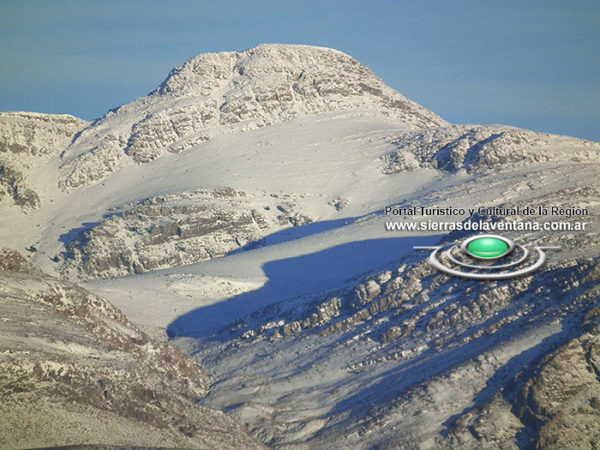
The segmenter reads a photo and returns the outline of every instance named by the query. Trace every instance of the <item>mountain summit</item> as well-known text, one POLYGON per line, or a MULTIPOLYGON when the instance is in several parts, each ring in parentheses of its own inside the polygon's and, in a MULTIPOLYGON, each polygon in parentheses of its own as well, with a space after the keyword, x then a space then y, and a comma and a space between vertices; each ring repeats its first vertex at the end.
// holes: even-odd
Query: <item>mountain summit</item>
POLYGON ((152 92, 90 123, 68 116, 22 113, 0 113, 0 246, 11 250, 0 253, 0 379, 0 447, 51 447, 80 444, 134 447, 248 448, 258 446, 243 429, 214 410, 224 411, 270 448, 588 448, 600 439, 600 183, 600 143, 499 125, 452 125, 389 88, 366 67, 336 50, 303 46, 264 45, 241 52, 198 55, 176 69, 152 92), (537 271, 505 280, 467 280, 438 271, 424 247, 442 248, 440 261, 480 271, 459 249, 471 233, 497 232, 516 244, 513 254, 480 272, 522 265, 537 271), (211 381, 179 353, 158 342, 168 338, 210 373, 211 381), (539 247, 553 248, 543 260, 539 247))
POLYGON ((439 116, 406 98, 386 85, 366 67, 344 53, 328 48, 298 45, 265 44, 242 52, 203 53, 172 70, 162 84, 150 94, 111 111, 81 133, 64 155, 65 160, 63 188, 73 188, 103 178, 115 169, 120 159, 126 154, 139 164, 158 158, 164 151, 180 152, 218 135, 234 131, 246 131, 305 116, 332 111, 352 110, 371 111, 398 120, 400 126, 412 131, 448 124, 439 116))

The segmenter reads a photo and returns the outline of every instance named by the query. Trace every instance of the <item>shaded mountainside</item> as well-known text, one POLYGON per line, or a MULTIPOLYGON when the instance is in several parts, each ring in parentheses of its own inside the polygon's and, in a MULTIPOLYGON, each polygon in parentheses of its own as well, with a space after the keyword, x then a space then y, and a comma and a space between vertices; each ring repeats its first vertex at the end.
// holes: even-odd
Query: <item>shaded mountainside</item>
POLYGON ((578 448, 597 448, 600 438, 600 308, 596 307, 587 313, 581 324, 582 333, 561 347, 545 356, 536 364, 526 367, 509 382, 502 392, 495 394, 492 400, 480 407, 466 412, 459 417, 447 436, 447 444, 454 448, 480 448, 486 446, 505 448, 540 448, 553 449, 578 448))
POLYGON ((182 353, 166 344, 157 343, 134 326, 113 306, 75 285, 46 276, 32 267, 17 253, 4 250, 0 256, 0 305, 2 325, 0 335, 0 448, 44 447, 73 444, 142 445, 157 447, 218 448, 260 448, 242 428, 222 413, 196 405, 197 399, 206 394, 209 384, 208 377, 182 353))
MULTIPOLYGON (((203 317, 228 314, 227 304, 197 309, 175 320, 168 330, 178 344, 195 355, 219 382, 202 402, 224 410, 249 427, 255 436, 278 449, 307 443, 316 448, 331 446, 362 448, 468 447, 512 448, 521 442, 526 447, 555 444, 555 449, 572 442, 582 446, 597 435, 593 403, 598 384, 592 359, 570 371, 565 364, 550 376, 557 377, 561 369, 565 380, 557 379, 548 387, 542 367, 558 348, 571 345, 581 363, 594 342, 594 312, 600 303, 599 280, 600 229, 593 219, 598 213, 598 185, 592 181, 597 166, 567 159, 569 165, 530 167, 528 172, 512 169, 480 174, 478 178, 420 196, 417 204, 431 207, 449 199, 455 206, 469 198, 478 198, 481 205, 521 206, 536 204, 567 208, 576 196, 579 205, 588 207, 591 217, 574 214, 562 223, 590 222, 586 233, 530 231, 505 235, 527 245, 555 245, 563 247, 550 255, 548 265, 533 275, 506 281, 479 282, 441 275, 426 262, 427 252, 416 251, 370 276, 341 280, 348 288, 330 292, 327 296, 283 298, 269 286, 295 279, 294 273, 305 273, 308 281, 321 271, 335 273, 349 258, 369 258, 371 254, 401 247, 394 240, 420 245, 414 236, 350 243, 302 256, 268 262, 262 268, 270 281, 261 289, 229 298, 233 310, 253 302, 267 305, 218 328, 198 330, 203 317), (487 420, 486 411, 500 405, 504 408, 497 418, 487 420), (581 427, 567 417, 578 412, 581 427), (547 183, 560 178, 561 184, 547 183), (530 403, 525 399, 538 396, 530 403), (592 335, 581 335, 587 329, 592 335)), ((543 216, 513 217, 476 216, 472 220, 499 223, 515 220, 549 220, 543 216)), ((440 244, 460 243, 469 233, 457 231, 441 238, 440 244)), ((404 221, 418 221, 422 218, 404 217, 404 221)))
MULTIPOLYGON (((494 283, 468 282, 438 274, 428 265, 413 257, 361 282, 351 291, 343 290, 313 303, 293 301, 280 302, 239 319, 213 336, 195 336, 195 342, 180 338, 179 344, 193 353, 219 382, 202 403, 222 409, 247 426, 257 438, 276 448, 307 444, 314 448, 415 448, 421 445, 443 448, 516 448, 518 442, 529 448, 582 448, 599 437, 597 397, 600 386, 597 349, 600 266, 597 259, 563 262, 532 277, 494 283)), ((175 322, 170 329, 173 336, 185 336, 180 327, 200 319, 191 315, 175 322)))

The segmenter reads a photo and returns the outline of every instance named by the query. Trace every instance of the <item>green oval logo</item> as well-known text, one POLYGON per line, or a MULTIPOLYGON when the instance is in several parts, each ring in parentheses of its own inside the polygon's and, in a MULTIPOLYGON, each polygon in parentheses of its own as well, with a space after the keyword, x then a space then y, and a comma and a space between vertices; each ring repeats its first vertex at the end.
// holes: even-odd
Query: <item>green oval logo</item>
POLYGON ((467 251, 472 255, 481 258, 497 258, 502 256, 509 251, 509 245, 504 240, 493 237, 482 237, 472 240, 467 247, 467 251))

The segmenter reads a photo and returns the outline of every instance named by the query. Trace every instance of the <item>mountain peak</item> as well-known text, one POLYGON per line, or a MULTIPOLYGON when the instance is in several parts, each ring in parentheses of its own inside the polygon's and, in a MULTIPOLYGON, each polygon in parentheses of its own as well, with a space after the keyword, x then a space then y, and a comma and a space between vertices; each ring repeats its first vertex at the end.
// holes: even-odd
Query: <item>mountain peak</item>
POLYGON ((165 152, 180 152, 221 134, 247 131, 303 117, 327 112, 353 110, 386 116, 398 122, 398 128, 412 131, 432 127, 448 125, 443 119, 425 108, 409 100, 388 86, 369 69, 348 55, 333 49, 302 45, 265 44, 240 52, 207 53, 198 55, 172 70, 160 86, 148 95, 111 111, 80 134, 65 154, 65 177, 61 183, 66 189, 102 179, 117 168, 119 160, 126 155, 138 163, 150 162, 165 152))
POLYGON ((163 94, 172 92, 185 93, 195 89, 202 91, 206 88, 216 87, 206 81, 223 80, 236 75, 257 76, 264 75, 268 73, 285 73, 298 76, 306 70, 329 66, 342 59, 347 65, 359 67, 366 73, 374 76, 371 71, 351 57, 335 49, 315 46, 290 44, 261 44, 255 47, 239 52, 202 53, 191 58, 182 65, 174 68, 163 82, 152 94, 163 94))

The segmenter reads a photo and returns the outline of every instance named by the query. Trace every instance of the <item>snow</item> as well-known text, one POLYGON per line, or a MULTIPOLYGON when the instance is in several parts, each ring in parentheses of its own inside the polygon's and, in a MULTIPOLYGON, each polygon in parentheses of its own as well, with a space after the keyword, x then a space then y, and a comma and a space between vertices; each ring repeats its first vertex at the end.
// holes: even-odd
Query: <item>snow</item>
MULTIPOLYGON (((154 93, 121 107, 87 127, 59 159, 14 158, 26 171, 28 185, 40 195, 42 207, 27 212, 7 201, 0 202, 0 243, 19 250, 34 245, 38 250, 29 256, 36 266, 49 273, 61 274, 61 263, 52 259, 84 231, 146 199, 173 195, 173 203, 188 204, 193 192, 227 187, 245 193, 229 205, 246 212, 294 200, 294 210, 314 221, 300 226, 284 225, 266 230, 258 245, 223 251, 224 256, 192 264, 109 279, 87 279, 82 286, 114 303, 135 325, 172 342, 194 356, 214 376, 215 384, 204 404, 226 410, 266 442, 276 445, 329 447, 338 438, 347 446, 375 445, 397 428, 414 445, 435 445, 446 420, 479 404, 505 382, 495 374, 513 376, 521 365, 537 359, 578 327, 564 318, 581 284, 560 279, 576 258, 597 257, 600 247, 597 228, 599 144, 503 126, 452 125, 389 89, 366 68, 338 51, 301 46, 262 46, 245 52, 201 55, 176 68, 154 93), (588 236, 565 233, 521 235, 521 239, 562 241, 563 249, 552 258, 553 279, 544 279, 532 294, 527 283, 497 290, 481 283, 468 288, 452 279, 430 279, 422 253, 415 253, 412 247, 434 245, 449 237, 433 233, 388 232, 382 210, 389 205, 451 206, 457 208, 511 204, 549 203, 565 205, 579 201, 593 212, 588 236), (391 288, 396 279, 409 298, 396 309, 357 319, 348 296, 362 285, 365 292, 391 288), (291 336, 274 336, 285 325, 300 322, 337 295, 344 299, 322 327, 306 327, 291 336), (316 93, 302 79, 321 80, 339 71, 334 61, 345 65, 349 79, 335 78, 316 93), (404 327, 410 321, 416 331, 384 345, 380 336, 393 325, 404 327), (289 102, 267 99, 269 85, 292 93, 289 102), (336 317, 354 319, 344 331, 324 332, 336 317), (464 315, 450 328, 437 324, 457 309, 464 315), (494 300, 490 313, 470 313, 469 308, 488 306, 486 295, 494 300), (371 89, 356 92, 359 80, 367 80, 371 89), (399 101, 406 108, 389 106, 388 99, 399 101), (499 322, 498 331, 483 331, 499 322)), ((136 241, 124 239, 123 248, 136 252, 136 241)), ((442 220, 459 221, 467 217, 449 216, 442 220)))

